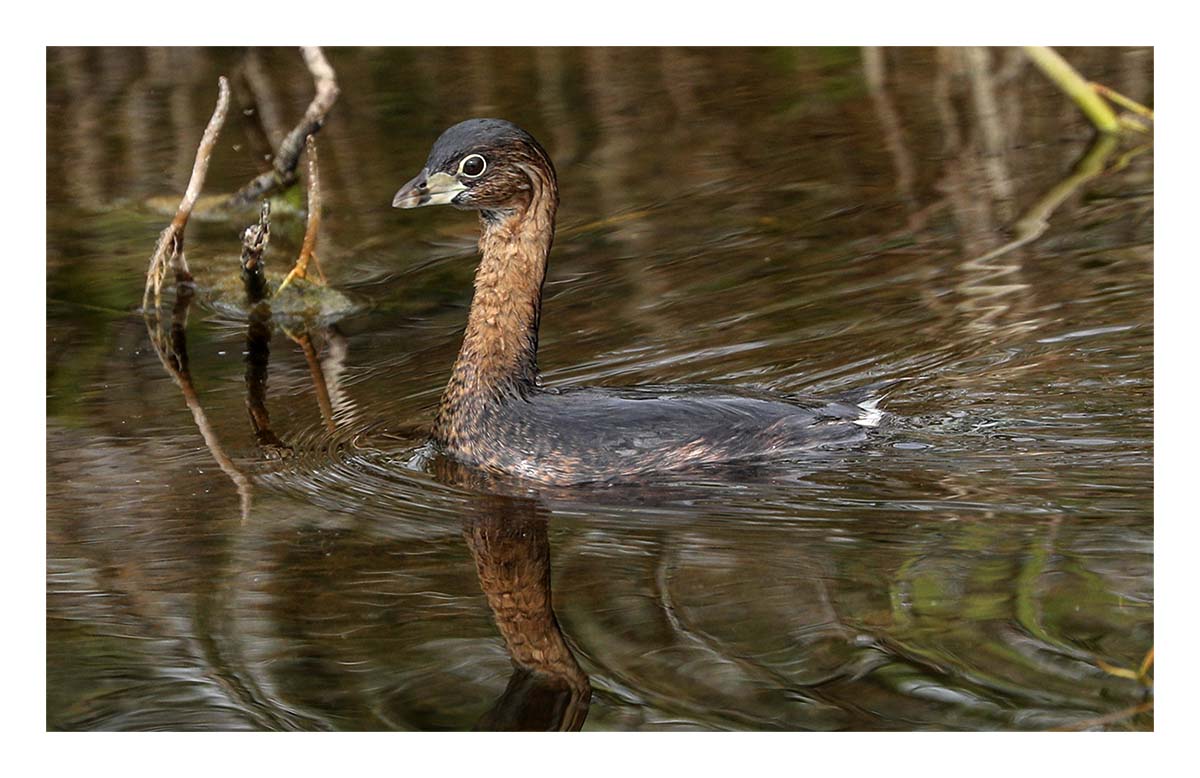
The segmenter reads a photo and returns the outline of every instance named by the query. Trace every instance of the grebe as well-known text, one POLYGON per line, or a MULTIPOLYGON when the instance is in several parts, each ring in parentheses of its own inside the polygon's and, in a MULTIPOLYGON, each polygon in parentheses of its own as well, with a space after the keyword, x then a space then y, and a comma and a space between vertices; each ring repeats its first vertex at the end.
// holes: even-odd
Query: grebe
POLYGON ((571 484, 619 480, 656 472, 719 464, 769 461, 810 449, 861 441, 880 416, 873 398, 861 402, 783 397, 711 386, 579 387, 552 388, 541 385, 536 359, 543 284, 554 233, 558 196, 556 172, 547 153, 531 135, 507 120, 473 118, 450 127, 434 143, 423 170, 396 193, 392 206, 406 208, 446 204, 480 213, 479 263, 464 339, 434 420, 433 442, 446 456, 487 470, 551 484, 571 484))

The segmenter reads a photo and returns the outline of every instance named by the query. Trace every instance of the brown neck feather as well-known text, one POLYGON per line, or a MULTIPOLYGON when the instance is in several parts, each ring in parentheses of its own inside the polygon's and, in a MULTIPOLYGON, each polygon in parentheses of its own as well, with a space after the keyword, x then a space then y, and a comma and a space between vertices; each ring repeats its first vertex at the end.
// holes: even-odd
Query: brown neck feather
POLYGON ((531 165, 525 169, 532 183, 523 202, 503 211, 486 211, 481 214, 480 262, 474 281, 475 290, 462 345, 442 400, 435 426, 435 436, 446 442, 452 429, 465 421, 464 417, 511 396, 523 396, 538 385, 538 372, 536 358, 543 283, 553 237, 558 195, 554 177, 531 165))

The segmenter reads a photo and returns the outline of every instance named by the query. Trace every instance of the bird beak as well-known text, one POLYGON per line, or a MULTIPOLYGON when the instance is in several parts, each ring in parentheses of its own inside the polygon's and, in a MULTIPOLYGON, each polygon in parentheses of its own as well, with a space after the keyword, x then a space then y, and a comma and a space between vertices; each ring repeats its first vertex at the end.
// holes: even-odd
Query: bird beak
POLYGON ((407 209, 431 205, 450 204, 457 195, 468 188, 459 182, 455 176, 442 172, 429 175, 424 169, 420 174, 403 186, 396 194, 392 202, 393 207, 407 209))

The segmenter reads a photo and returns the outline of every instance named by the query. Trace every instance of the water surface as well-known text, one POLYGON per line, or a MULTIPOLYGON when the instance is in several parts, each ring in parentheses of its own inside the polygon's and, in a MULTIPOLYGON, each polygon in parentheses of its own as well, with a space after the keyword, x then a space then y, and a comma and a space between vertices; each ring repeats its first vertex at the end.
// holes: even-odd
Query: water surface
MULTIPOLYGON (((144 205, 152 196, 180 194, 221 75, 248 67, 239 50, 50 50, 48 56, 48 309, 47 726, 52 729, 458 729, 504 727, 611 729, 1151 729, 1144 687, 1104 668, 1136 668, 1153 643, 1152 396, 1153 152, 1127 145, 1097 154, 1088 126, 1017 52, 806 50, 328 50, 343 92, 319 138, 327 203, 319 252, 323 268, 362 308, 334 324, 250 320, 206 293, 237 269, 238 233, 247 223, 194 221, 186 245, 199 288, 147 322, 138 310, 145 264, 166 218, 144 205), (540 363, 549 384, 711 383, 830 395, 882 380, 904 379, 885 404, 889 420, 865 446, 753 471, 692 473, 634 486, 552 491, 490 482, 444 463, 413 466, 461 338, 474 266, 474 217, 448 209, 396 212, 388 206, 444 126, 473 115, 503 115, 534 132, 555 159, 563 192, 542 320, 540 363), (1042 236, 1008 251, 1014 223, 1068 182, 1042 236)), ((311 97, 311 82, 294 50, 263 50, 250 65, 270 99, 259 106, 268 134, 288 129, 311 97)), ((1148 50, 1065 50, 1088 76, 1152 103, 1148 50)), ((230 191, 261 170, 250 122, 232 110, 206 191, 230 191)), ((283 269, 298 251, 303 224, 278 216, 267 261, 283 269)))

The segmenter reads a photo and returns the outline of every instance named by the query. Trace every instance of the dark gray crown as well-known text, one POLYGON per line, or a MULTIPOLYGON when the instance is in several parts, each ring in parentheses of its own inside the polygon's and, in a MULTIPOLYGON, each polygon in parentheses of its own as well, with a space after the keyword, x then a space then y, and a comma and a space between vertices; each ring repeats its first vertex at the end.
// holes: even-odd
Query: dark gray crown
POLYGON ((514 144, 524 144, 539 152, 549 165, 549 156, 533 136, 518 126, 506 120, 491 118, 477 118, 466 120, 452 126, 444 131, 434 144, 427 159, 427 167, 430 172, 456 172, 459 159, 472 152, 482 153, 495 149, 503 149, 514 144))

